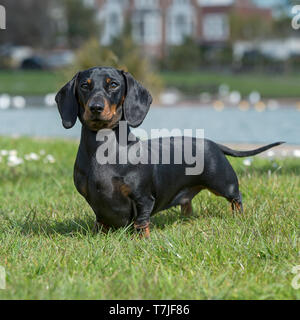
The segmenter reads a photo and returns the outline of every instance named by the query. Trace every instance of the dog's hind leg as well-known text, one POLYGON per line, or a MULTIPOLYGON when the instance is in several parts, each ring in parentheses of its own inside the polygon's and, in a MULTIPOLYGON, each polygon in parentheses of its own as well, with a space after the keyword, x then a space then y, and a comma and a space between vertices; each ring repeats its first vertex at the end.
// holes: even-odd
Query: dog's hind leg
POLYGON ((187 201, 186 203, 182 204, 181 205, 181 215, 185 216, 186 217, 191 216, 193 214, 192 203, 191 201, 187 201))
POLYGON ((231 207, 233 212, 235 211, 239 211, 241 213, 245 212, 243 210, 242 196, 240 192, 239 193, 239 197, 237 198, 229 199, 229 200, 231 203, 231 207))
POLYGON ((232 210, 237 210, 241 213, 243 213, 242 197, 239 188, 239 184, 237 176, 231 165, 227 159, 223 156, 218 159, 219 164, 211 169, 212 172, 211 175, 207 174, 209 179, 207 179, 205 184, 206 188, 216 195, 223 197, 228 200, 231 204, 232 210))
POLYGON ((177 198, 181 207, 181 215, 187 217, 193 215, 192 200, 203 188, 202 186, 196 186, 182 191, 178 194, 177 198))
POLYGON ((238 211, 243 214, 243 209, 242 198, 241 194, 239 191, 239 187, 237 179, 235 179, 226 183, 222 182, 221 184, 217 185, 213 185, 211 184, 208 189, 213 193, 218 196, 224 197, 225 198, 231 203, 231 207, 232 211, 238 211))

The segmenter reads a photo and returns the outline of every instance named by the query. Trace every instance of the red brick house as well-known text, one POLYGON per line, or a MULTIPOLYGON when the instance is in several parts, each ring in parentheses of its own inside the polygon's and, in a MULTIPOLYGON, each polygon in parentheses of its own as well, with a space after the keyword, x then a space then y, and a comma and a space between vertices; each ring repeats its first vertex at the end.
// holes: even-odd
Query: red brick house
POLYGON ((254 15, 263 19, 272 20, 271 10, 258 8, 249 0, 94 0, 99 9, 99 20, 102 22, 103 30, 101 41, 105 46, 110 43, 114 37, 120 33, 127 18, 131 22, 133 35, 134 39, 144 47, 146 53, 151 55, 162 56, 166 47, 170 45, 180 45, 186 36, 192 37, 200 43, 226 43, 230 38, 230 14, 233 13, 243 16, 254 15))

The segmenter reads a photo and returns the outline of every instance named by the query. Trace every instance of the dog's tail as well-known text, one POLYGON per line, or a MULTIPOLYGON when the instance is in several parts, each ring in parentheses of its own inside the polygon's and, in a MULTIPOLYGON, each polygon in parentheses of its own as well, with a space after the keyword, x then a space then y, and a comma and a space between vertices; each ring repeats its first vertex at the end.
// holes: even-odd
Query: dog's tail
POLYGON ((231 149, 223 145, 219 144, 218 145, 218 146, 222 151, 224 154, 229 156, 236 157, 244 157, 253 156, 260 153, 265 151, 269 149, 282 144, 286 142, 276 142, 262 147, 254 150, 244 151, 240 151, 231 149))

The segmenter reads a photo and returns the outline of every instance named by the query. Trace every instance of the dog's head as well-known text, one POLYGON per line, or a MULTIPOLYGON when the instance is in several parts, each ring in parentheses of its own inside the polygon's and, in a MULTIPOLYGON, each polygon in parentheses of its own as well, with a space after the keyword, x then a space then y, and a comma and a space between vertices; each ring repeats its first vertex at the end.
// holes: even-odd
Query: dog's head
POLYGON ((118 123, 122 119, 126 120, 130 126, 135 128, 142 123, 147 113, 152 102, 152 98, 149 92, 137 81, 129 73, 112 68, 104 67, 96 67, 78 73, 58 92, 55 99, 62 119, 63 126, 68 129, 74 126, 77 118, 92 131, 96 131, 106 128, 114 128, 118 123))

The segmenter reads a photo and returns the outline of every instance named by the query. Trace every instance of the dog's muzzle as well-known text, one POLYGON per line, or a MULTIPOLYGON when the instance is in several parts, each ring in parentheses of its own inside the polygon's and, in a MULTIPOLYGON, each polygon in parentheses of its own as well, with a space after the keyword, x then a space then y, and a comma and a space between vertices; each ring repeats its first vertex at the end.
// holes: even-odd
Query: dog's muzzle
POLYGON ((95 104, 89 105, 89 110, 90 108, 91 113, 101 113, 104 109, 104 104, 96 103, 95 104))

